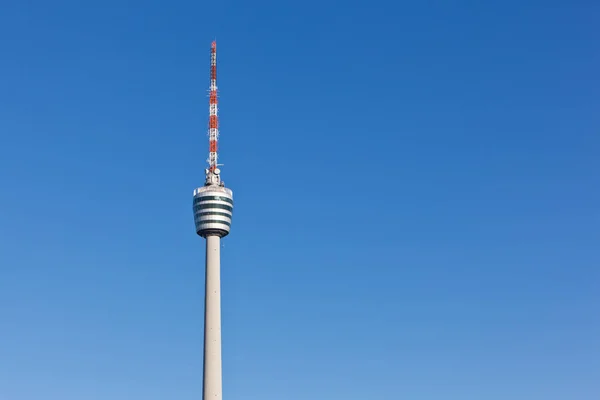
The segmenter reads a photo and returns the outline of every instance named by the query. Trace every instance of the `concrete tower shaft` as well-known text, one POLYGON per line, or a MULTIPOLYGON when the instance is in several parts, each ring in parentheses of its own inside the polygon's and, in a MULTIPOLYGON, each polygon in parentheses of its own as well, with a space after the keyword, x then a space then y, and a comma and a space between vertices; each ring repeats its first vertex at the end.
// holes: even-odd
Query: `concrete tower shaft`
POLYGON ((204 342, 203 381, 203 400, 222 400, 222 362, 221 329, 221 301, 220 278, 220 236, 210 235, 206 237, 206 263, 205 286, 205 319, 204 342))

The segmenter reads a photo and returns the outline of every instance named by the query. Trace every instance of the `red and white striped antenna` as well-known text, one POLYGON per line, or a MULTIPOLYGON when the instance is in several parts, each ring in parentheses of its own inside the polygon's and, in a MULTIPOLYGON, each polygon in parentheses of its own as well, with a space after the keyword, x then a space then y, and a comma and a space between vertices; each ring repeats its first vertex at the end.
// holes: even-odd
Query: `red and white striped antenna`
POLYGON ((216 55, 216 40, 211 43, 210 76, 209 114, 209 157, 208 159, 209 167, 206 171, 206 184, 220 184, 220 171, 218 168, 218 140, 219 132, 218 109, 217 86, 216 80, 217 76, 216 55))

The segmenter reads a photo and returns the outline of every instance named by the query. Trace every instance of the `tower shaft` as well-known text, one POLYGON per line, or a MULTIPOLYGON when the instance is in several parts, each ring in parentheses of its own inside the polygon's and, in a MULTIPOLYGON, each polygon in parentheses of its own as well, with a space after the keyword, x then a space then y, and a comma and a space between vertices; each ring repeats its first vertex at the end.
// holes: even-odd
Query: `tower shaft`
POLYGON ((222 372, 221 349, 221 306, 220 273, 220 237, 216 235, 211 235, 206 237, 206 271, 205 286, 204 360, 203 400, 222 400, 222 372))

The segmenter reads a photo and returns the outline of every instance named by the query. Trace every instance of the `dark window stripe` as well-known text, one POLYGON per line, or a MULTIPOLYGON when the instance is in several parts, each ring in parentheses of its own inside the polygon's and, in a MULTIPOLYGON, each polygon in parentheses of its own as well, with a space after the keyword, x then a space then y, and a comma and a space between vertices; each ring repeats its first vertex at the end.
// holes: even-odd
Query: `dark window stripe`
POLYGON ((204 204, 199 204, 195 206, 194 207, 194 211, 202 210, 207 209, 223 209, 232 212, 233 209, 232 206, 222 204, 214 203, 202 203, 204 204))
POLYGON ((230 226, 230 223, 226 221, 216 220, 200 220, 196 222, 199 224, 203 224, 216 223, 223 224, 229 226, 230 226))
POLYGON ((222 216, 226 217, 231 218, 231 214, 229 214, 222 212, 202 212, 198 214, 197 215, 197 216, 201 216, 212 215, 222 216))
POLYGON ((229 198, 222 196, 205 196, 201 197, 198 197, 194 199, 194 203, 197 203, 203 201, 211 200, 215 200, 224 201, 229 203, 233 205, 233 200, 229 198))

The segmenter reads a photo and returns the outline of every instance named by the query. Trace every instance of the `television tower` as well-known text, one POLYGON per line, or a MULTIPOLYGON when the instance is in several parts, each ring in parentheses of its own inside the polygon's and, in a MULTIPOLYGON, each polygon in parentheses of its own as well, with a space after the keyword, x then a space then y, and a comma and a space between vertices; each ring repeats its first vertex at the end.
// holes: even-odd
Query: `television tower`
POLYGON ((221 180, 218 159, 218 118, 216 74, 216 42, 213 40, 211 47, 210 86, 209 107, 209 150, 208 167, 205 171, 206 177, 204 186, 195 189, 193 193, 193 207, 195 227, 198 235, 206 239, 205 309, 204 332, 203 396, 203 400, 222 400, 221 320, 220 269, 220 239, 229 234, 233 207, 233 198, 232 191, 224 186, 221 180))

